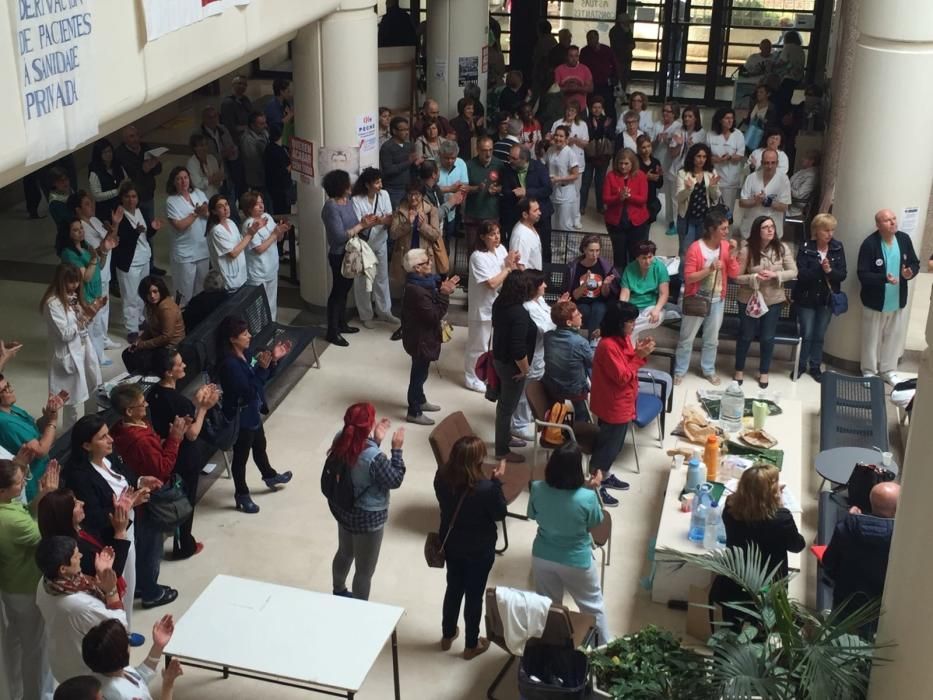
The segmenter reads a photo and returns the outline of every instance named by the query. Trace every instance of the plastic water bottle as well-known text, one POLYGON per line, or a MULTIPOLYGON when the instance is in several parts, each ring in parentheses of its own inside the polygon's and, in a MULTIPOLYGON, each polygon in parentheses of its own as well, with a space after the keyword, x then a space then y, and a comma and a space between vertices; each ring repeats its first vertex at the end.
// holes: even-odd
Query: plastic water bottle
POLYGON ((740 431, 742 427, 742 420, 744 413, 744 403, 745 397, 742 389, 738 382, 732 381, 724 393, 721 401, 720 412, 720 426, 725 433, 736 433, 740 431))
POLYGON ((707 513, 710 507, 711 501, 711 485, 707 483, 703 483, 697 489, 696 495, 693 501, 689 533, 688 538, 692 541, 698 543, 703 543, 705 534, 707 513))
POLYGON ((706 468, 703 462, 700 461, 698 450, 694 450, 693 455, 688 463, 688 469, 685 487, 685 492, 694 492, 702 484, 706 481, 706 468))
POLYGON ((719 526, 721 522, 721 511, 718 501, 713 501, 710 505, 706 513, 703 543, 704 549, 713 550, 719 548, 718 536, 719 526))
POLYGON ((727 535, 722 514, 722 507, 719 510, 719 516, 717 526, 717 540, 719 547, 724 548, 727 546, 727 535))

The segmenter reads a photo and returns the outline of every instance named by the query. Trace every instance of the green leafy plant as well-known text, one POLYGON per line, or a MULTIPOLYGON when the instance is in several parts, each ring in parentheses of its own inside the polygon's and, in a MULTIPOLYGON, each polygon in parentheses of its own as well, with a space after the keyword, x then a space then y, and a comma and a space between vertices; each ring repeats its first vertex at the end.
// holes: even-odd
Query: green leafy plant
POLYGON ((779 567, 768 568, 756 546, 752 545, 746 549, 730 548, 699 555, 670 550, 658 552, 667 559, 681 562, 731 579, 745 591, 748 602, 724 604, 746 616, 750 622, 739 632, 727 625, 719 625, 708 643, 713 652, 709 674, 714 690, 710 696, 691 695, 698 699, 706 697, 727 700, 749 700, 754 697, 769 700, 855 700, 865 696, 872 663, 884 662, 874 652, 889 645, 876 645, 859 636, 858 631, 877 621, 881 603, 872 602, 849 612, 837 611, 826 614, 815 614, 788 596, 788 578, 779 577, 779 567))
POLYGON ((595 674, 598 687, 615 698, 623 700, 682 700, 686 698, 704 698, 711 697, 713 686, 709 676, 708 659, 692 650, 682 647, 680 641, 669 632, 653 626, 649 626, 634 634, 620 637, 605 645, 589 652, 590 666, 595 674))

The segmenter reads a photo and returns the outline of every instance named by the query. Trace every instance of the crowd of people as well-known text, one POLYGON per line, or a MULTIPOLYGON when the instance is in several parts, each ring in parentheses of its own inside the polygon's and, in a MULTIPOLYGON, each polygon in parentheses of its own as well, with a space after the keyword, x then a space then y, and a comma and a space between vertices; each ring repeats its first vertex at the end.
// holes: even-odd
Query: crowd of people
MULTIPOLYGON (((576 420, 597 424, 588 476, 573 442, 553 452, 542 480, 532 484, 527 515, 538 523, 531 566, 537 591, 559 601, 565 592, 596 618, 600 640, 612 639, 588 535, 630 485, 611 472, 636 414, 639 373, 657 347, 651 329, 678 320, 673 382, 680 385, 691 364, 694 341, 702 328, 701 375, 718 386, 717 350, 728 284, 737 284, 740 328, 732 377, 742 384, 750 345, 759 342, 758 385, 767 388, 777 325, 784 303, 794 303, 802 340, 799 372, 821 379, 823 340, 847 275, 846 255, 830 213, 812 218, 812 238, 794 250, 782 240, 785 212, 807 204, 818 182, 819 153, 807 154, 802 170, 790 172, 772 89, 782 98, 799 83, 792 59, 776 89, 765 79, 755 92, 747 124, 760 132, 760 146, 747 142, 732 108, 718 109, 707 132, 697 108, 664 103, 655 122, 645 95, 635 91, 619 106, 612 87, 628 78, 632 28, 620 19, 605 47, 593 30, 581 52, 566 29, 535 53, 547 77, 508 71, 494 112, 470 85, 449 121, 432 98, 411 118, 379 109, 379 168, 365 168, 354 181, 341 169, 321 178, 326 199, 321 215, 333 285, 327 301, 327 342, 344 348, 356 332, 346 305, 352 289, 361 326, 386 323, 411 359, 405 420, 426 427, 441 408, 425 395, 430 366, 441 355, 451 294, 465 286, 469 303, 463 385, 495 402, 494 471, 483 472, 486 444, 478 437, 461 438, 435 477, 447 569, 440 648, 451 649, 463 606, 465 659, 475 658, 490 646, 479 634, 483 593, 495 557, 496 523, 506 514, 501 479, 508 465, 526 460, 517 450, 536 439, 527 384, 539 380, 553 402, 571 402, 576 420), (545 302, 553 232, 581 231, 591 189, 607 235, 584 234, 553 305, 545 302), (663 215, 679 243, 678 267, 659 259, 648 230, 663 215), (466 280, 454 274, 450 246, 461 237, 470 250, 466 280), (359 255, 361 270, 345 275, 351 249, 359 255), (672 275, 680 284, 680 304, 673 303, 672 275)), ((19 406, 10 380, 0 373, 0 544, 0 593, 7 619, 5 648, 16 649, 13 681, 25 697, 62 697, 144 697, 175 624, 169 615, 156 622, 146 663, 130 668, 128 648, 146 643, 131 625, 135 597, 145 610, 171 604, 179 591, 159 581, 166 537, 173 535, 172 559, 189 559, 205 547, 193 534, 199 473, 229 430, 235 507, 245 515, 258 514, 245 474, 250 457, 273 492, 293 478, 270 464, 262 418, 268 411, 264 388, 291 347, 286 342, 253 354, 248 324, 232 316, 220 323, 214 380, 184 394, 177 389, 186 365, 176 346, 219 301, 244 285, 262 285, 275 319, 280 257, 293 201, 286 144, 294 122, 290 81, 278 79, 264 111, 253 110, 241 76, 219 108, 205 108, 186 165, 172 168, 164 183, 171 242, 171 287, 153 262, 152 240, 164 227, 153 206, 162 157, 129 125, 118 148, 103 138, 93 146, 87 189, 72 191, 72 179, 63 168, 50 170, 49 210, 57 228, 55 248, 62 261, 39 304, 49 336, 49 395, 38 419, 19 406), (151 392, 120 384, 109 396, 118 420, 111 426, 91 408, 111 349, 109 295, 122 297, 127 371, 159 378, 151 392), (146 503, 175 490, 191 512, 170 527, 146 503), (67 463, 48 459, 60 425, 71 432, 67 463)), ((327 455, 350 469, 352 502, 328 502, 339 529, 332 566, 333 594, 368 600, 389 510, 389 494, 405 480, 404 427, 394 431, 388 456, 382 447, 391 425, 367 402, 350 405, 327 455)), ((894 384, 909 282, 919 272, 919 260, 892 211, 881 209, 857 256, 863 315, 861 370, 894 384)), ((791 518, 774 503, 775 473, 759 467, 747 471, 723 512, 730 544, 745 546, 749 530, 776 528, 772 564, 804 546, 791 518)), ((163 670, 163 700, 182 671, 176 661, 163 670)), ((21 347, 0 344, 0 371, 21 347)), ((892 494, 879 493, 879 513, 893 513, 892 494)), ((831 547, 837 571, 846 566, 839 542, 831 547)), ((715 594, 728 601, 736 596, 721 584, 715 594)), ((839 538, 860 534, 852 524, 839 538)))

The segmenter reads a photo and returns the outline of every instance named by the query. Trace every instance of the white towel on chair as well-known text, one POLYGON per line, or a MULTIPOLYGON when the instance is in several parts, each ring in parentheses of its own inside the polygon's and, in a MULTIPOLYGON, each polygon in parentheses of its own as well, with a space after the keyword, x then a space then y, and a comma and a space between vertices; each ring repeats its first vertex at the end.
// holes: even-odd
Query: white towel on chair
POLYGON ((497 606, 503 626, 503 634, 506 645, 512 654, 518 656, 522 655, 528 638, 541 638, 543 633, 552 601, 547 597, 531 592, 507 587, 497 586, 496 591, 497 606))

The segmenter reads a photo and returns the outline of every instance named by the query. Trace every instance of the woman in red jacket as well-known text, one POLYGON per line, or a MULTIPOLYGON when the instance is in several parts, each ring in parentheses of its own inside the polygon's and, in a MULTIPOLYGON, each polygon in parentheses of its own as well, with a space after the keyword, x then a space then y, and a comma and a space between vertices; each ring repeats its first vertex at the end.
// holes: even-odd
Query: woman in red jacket
POLYGON ((606 177, 603 188, 603 196, 604 214, 607 230, 613 245, 613 255, 615 268, 622 271, 629 261, 630 248, 642 240, 647 240, 649 236, 648 183, 645 173, 641 171, 637 156, 633 150, 625 148, 617 153, 614 160, 613 167, 606 177))
POLYGON ((604 505, 609 507, 618 505, 618 500, 607 493, 607 487, 626 491, 630 486, 608 472, 622 449, 629 424, 635 418, 638 389, 637 373, 655 347, 654 338, 644 336, 634 346, 630 337, 640 311, 632 303, 617 301, 610 304, 601 326, 601 339, 594 356, 589 410, 599 419, 599 428, 590 463, 590 470, 602 472, 600 495, 604 505))
MULTIPOLYGON (((147 420, 148 402, 139 386, 129 384, 116 386, 111 393, 111 403, 121 418, 111 429, 115 449, 125 463, 140 476, 151 476, 163 483, 169 483, 174 471, 179 449, 187 427, 185 418, 176 417, 169 431, 168 438, 163 442, 147 420)), ((178 596, 176 590, 158 584, 165 534, 151 519, 145 507, 137 510, 137 517, 135 523, 137 590, 141 592, 143 608, 150 608, 170 602, 178 596)))

